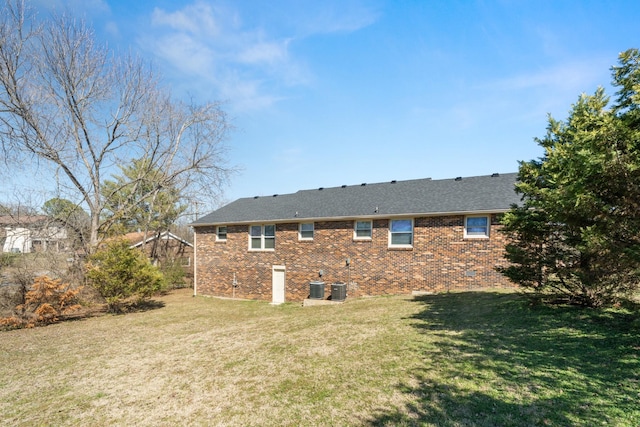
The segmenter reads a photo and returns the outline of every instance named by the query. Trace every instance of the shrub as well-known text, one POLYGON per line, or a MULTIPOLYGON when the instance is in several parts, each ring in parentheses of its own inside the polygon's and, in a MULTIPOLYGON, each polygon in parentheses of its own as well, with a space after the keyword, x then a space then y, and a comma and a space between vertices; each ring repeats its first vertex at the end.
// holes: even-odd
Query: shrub
POLYGON ((12 253, 0 253, 0 268, 7 267, 9 267, 13 265, 14 261, 19 255, 20 254, 12 253))
POLYGON ((167 284, 169 288, 174 289, 187 287, 184 278, 185 278, 185 271, 178 260, 163 262, 160 268, 167 284))
POLYGON ((41 276, 36 278, 31 289, 26 294, 25 299, 25 303, 16 306, 16 315, 0 319, 0 325, 10 328, 29 327, 33 327, 39 324, 45 324, 57 322, 62 315, 66 315, 81 308, 77 301, 77 295, 81 288, 71 289, 69 284, 64 283, 59 279, 52 279, 46 276, 41 276))
POLYGON ((141 301, 164 289, 166 285, 163 275, 149 260, 142 252, 130 248, 127 241, 121 239, 108 242, 105 246, 89 257, 85 266, 86 273, 85 277, 88 284, 97 290, 106 301, 110 312, 120 312, 124 301, 130 298, 134 298, 141 301))

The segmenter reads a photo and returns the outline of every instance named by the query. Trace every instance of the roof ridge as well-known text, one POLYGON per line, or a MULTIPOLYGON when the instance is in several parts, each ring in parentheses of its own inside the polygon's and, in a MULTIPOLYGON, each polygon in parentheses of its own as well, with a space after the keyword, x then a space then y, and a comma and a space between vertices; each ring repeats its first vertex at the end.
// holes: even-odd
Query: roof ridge
POLYGON ((355 188, 378 185, 395 184, 400 184, 412 182, 423 181, 439 182, 455 180, 466 180, 480 178, 498 177, 502 176, 517 175, 517 172, 509 172, 505 173, 495 173, 484 175, 462 176, 434 179, 431 177, 407 179, 403 180, 395 180, 375 182, 369 183, 365 182, 358 184, 344 184, 340 186, 311 188, 301 189, 288 193, 273 193, 273 194, 242 197, 239 199, 255 199, 273 197, 280 197, 294 195, 303 192, 311 192, 338 189, 351 188, 355 188))

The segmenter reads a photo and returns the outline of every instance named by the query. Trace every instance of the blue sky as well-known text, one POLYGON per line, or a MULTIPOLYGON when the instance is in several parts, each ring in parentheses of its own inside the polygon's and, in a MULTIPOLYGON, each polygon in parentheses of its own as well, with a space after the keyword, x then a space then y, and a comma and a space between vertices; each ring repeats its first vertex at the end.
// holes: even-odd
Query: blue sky
POLYGON ((533 138, 544 136, 548 113, 562 120, 582 92, 593 93, 600 84, 612 95, 610 69, 621 51, 640 45, 640 1, 420 1, 346 0, 244 1, 42 0, 36 3, 40 9, 67 7, 93 24, 98 36, 117 49, 130 49, 151 60, 176 97, 191 97, 200 102, 222 100, 236 128, 228 140, 230 163, 241 168, 224 192, 227 202, 240 197, 288 193, 303 189, 430 177, 434 179, 517 171, 518 160, 528 160, 542 155, 533 138))

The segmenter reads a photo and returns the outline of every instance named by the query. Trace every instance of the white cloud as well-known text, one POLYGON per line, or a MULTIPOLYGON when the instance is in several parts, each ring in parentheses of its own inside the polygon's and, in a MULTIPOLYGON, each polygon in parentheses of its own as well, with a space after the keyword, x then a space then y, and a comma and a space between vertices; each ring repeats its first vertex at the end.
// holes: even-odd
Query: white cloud
POLYGON ((259 80, 253 79, 241 78, 236 75, 227 73, 218 78, 217 84, 219 88, 218 90, 221 98, 233 103, 234 109, 238 111, 261 110, 269 107, 283 98, 267 93, 263 88, 263 82, 259 80))
POLYGON ((289 11, 288 18, 294 15, 295 19, 290 20, 299 33, 305 35, 323 34, 341 32, 353 32, 374 24, 380 17, 379 7, 371 6, 372 1, 354 0, 340 0, 336 1, 326 0, 322 1, 312 0, 303 1, 299 0, 293 0, 287 7, 289 11))
POLYGON ((289 40, 286 40, 281 42, 268 42, 258 41, 245 46, 243 50, 239 52, 237 59, 241 62, 248 64, 267 64, 272 65, 288 61, 289 58, 288 49, 289 40))
POLYGON ((495 80, 475 88, 485 93, 485 103, 510 114, 514 118, 526 121, 551 114, 558 118, 563 117, 582 93, 593 94, 597 87, 602 86, 612 95, 608 88, 611 78, 609 72, 609 58, 601 57, 594 57, 584 60, 571 60, 551 66, 532 71, 495 80))
MULTIPOLYGON (((564 119, 572 104, 576 102, 581 93, 592 94, 598 86, 607 86, 610 79, 608 59, 603 57, 594 57, 586 59, 573 59, 517 74, 500 77, 484 82, 448 90, 437 108, 430 107, 428 100, 413 107, 409 112, 408 120, 426 123, 431 130, 447 126, 446 132, 452 137, 469 132, 481 131, 488 122, 492 124, 493 130, 484 130, 485 136, 493 132, 496 138, 501 138, 511 132, 515 135, 524 128, 533 128, 530 135, 535 136, 539 131, 535 127, 543 129, 548 113, 557 119, 564 119)), ((609 95, 614 94, 607 88, 609 95)))
POLYGON ((340 3, 324 8, 313 2, 305 3, 291 2, 287 23, 264 20, 260 12, 268 12, 267 5, 241 11, 234 8, 234 3, 211 3, 203 0, 199 0, 174 11, 155 7, 151 16, 151 28, 140 36, 143 47, 159 58, 184 77, 194 77, 189 83, 193 92, 198 91, 198 87, 207 87, 210 92, 228 101, 233 109, 262 109, 286 97, 280 92, 285 88, 308 84, 312 79, 312 73, 303 61, 292 54, 292 47, 304 38, 315 34, 339 31, 353 31, 370 24, 375 18, 372 13, 364 12, 362 7, 349 6, 342 7, 340 3), (265 27, 265 22, 272 27, 265 27))
POLYGON ((578 92, 588 91, 598 85, 605 85, 609 81, 602 81, 603 74, 603 70, 608 70, 609 59, 605 58, 592 58, 588 60, 576 60, 563 63, 531 72, 504 78, 489 83, 489 86, 493 87, 499 90, 525 90, 539 88, 544 88, 550 90, 554 90, 578 92))
POLYGON ((216 13, 211 5, 200 1, 191 5, 187 6, 183 9, 175 12, 167 12, 159 8, 155 8, 152 14, 152 24, 158 26, 166 26, 176 31, 187 32, 196 35, 216 36, 220 33, 220 28, 216 21, 216 13))
POLYGON ((222 7, 217 7, 200 1, 174 12, 170 12, 157 8, 152 13, 152 31, 143 43, 147 48, 181 74, 195 78, 191 83, 194 91, 199 86, 206 86, 220 97, 229 100, 235 109, 262 108, 275 101, 277 97, 263 94, 263 82, 268 79, 286 82, 288 78, 287 68, 295 69, 289 55, 289 40, 270 36, 260 29, 244 29, 236 11, 222 7))
POLYGON ((172 33, 164 36, 158 39, 155 45, 155 54, 161 57, 170 63, 183 73, 199 76, 207 76, 213 67, 215 57, 215 53, 206 44, 202 43, 196 38, 184 33, 172 33))

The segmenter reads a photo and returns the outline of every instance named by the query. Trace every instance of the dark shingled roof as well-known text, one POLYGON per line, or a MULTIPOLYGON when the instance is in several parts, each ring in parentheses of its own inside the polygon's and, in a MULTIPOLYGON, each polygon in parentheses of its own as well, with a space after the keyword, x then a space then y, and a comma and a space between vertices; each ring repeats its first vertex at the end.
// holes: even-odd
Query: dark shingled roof
POLYGON ((515 193, 514 186, 517 179, 517 173, 446 179, 440 180, 422 179, 305 190, 290 194, 242 198, 222 207, 192 223, 193 227, 209 225, 232 224, 260 222, 276 222, 348 218, 432 215, 458 213, 505 212, 511 205, 520 203, 520 196, 515 193))

